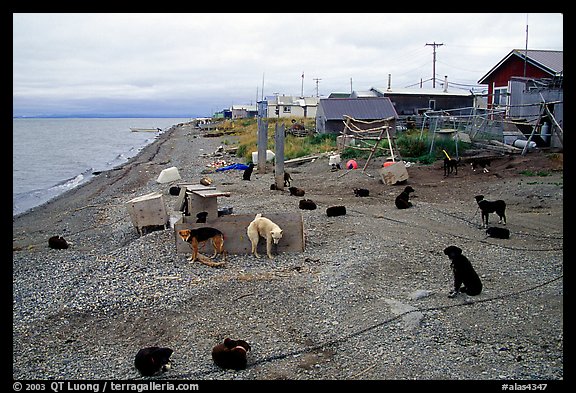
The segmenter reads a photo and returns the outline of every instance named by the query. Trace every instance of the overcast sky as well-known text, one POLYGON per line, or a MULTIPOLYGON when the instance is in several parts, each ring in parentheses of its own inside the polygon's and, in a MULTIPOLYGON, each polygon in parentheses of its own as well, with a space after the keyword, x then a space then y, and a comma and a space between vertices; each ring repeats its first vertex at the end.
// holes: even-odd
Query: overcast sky
POLYGON ((477 81, 512 50, 525 48, 528 23, 528 49, 563 50, 563 15, 524 13, 500 14, 415 14, 411 13, 293 14, 181 14, 153 13, 49 14, 13 13, 13 116, 100 114, 115 116, 119 114, 186 117, 206 116, 235 104, 253 104, 263 96, 283 95, 327 96, 332 92, 366 91, 373 87, 386 87, 391 73, 392 88, 417 87, 422 79, 425 87, 432 87, 433 46, 436 42, 436 65, 437 89, 446 74, 454 88, 469 89, 476 86, 477 81))

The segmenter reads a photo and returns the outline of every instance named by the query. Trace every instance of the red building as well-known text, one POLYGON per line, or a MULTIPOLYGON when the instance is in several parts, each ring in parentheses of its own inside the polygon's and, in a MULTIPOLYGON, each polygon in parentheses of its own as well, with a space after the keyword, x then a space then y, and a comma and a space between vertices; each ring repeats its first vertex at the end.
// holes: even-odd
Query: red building
POLYGON ((507 98, 510 91, 510 83, 511 77, 546 78, 551 78, 563 75, 563 51, 543 50, 532 50, 514 49, 477 82, 480 84, 488 85, 488 108, 500 106, 504 106, 508 104, 507 98))

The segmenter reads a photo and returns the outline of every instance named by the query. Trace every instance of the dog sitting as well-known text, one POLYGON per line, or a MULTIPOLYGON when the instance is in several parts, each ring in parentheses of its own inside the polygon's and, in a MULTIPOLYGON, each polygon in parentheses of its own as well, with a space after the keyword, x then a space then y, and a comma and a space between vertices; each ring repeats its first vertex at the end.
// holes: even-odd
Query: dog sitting
MULTIPOLYGON (((203 227, 195 229, 186 229, 178 231, 178 236, 184 241, 189 243, 192 248, 192 255, 187 259, 195 262, 198 258, 198 249, 200 243, 204 244, 209 240, 210 240, 214 249, 214 253, 211 258, 215 257, 219 254, 223 256, 223 260, 225 260, 224 239, 223 233, 219 229, 208 227, 203 227)), ((210 266, 219 266, 223 263, 216 263, 200 260, 200 262, 210 266)))
POLYGON ((460 158, 456 159, 445 157, 444 160, 444 176, 446 177, 450 175, 453 171, 455 175, 458 175, 458 165, 460 161, 460 158))
POLYGON ((337 216, 346 215, 346 207, 344 206, 331 206, 326 209, 326 214, 328 217, 332 217, 337 216))
POLYGON ((247 180, 247 181, 251 180, 251 176, 254 168, 254 164, 252 163, 251 163, 247 166, 249 167, 245 169, 243 173, 243 180, 247 180))
POLYGON ((291 181, 293 180, 290 173, 286 171, 284 171, 284 187, 290 187, 291 185, 291 181))
POLYGON ((148 347, 140 349, 136 355, 134 363, 138 371, 144 376, 152 376, 159 373, 167 371, 171 368, 171 363, 170 358, 173 352, 173 350, 169 348, 163 348, 153 346, 155 347, 148 347))
POLYGON ((291 196, 295 196, 302 197, 305 195, 305 190, 295 187, 289 187, 289 191, 291 196))
POLYGON ((496 213, 499 217, 498 223, 501 224, 506 225, 506 219, 505 212, 506 204, 504 200, 489 201, 485 200, 483 195, 476 195, 475 198, 480 209, 482 214, 482 223, 485 229, 488 225, 488 217, 490 213, 496 213))
POLYGON ((360 188, 354 188, 353 190, 356 197, 368 197, 369 195, 369 191, 368 189, 360 188))
POLYGON ((315 210, 317 207, 316 203, 313 201, 309 199, 303 199, 299 201, 299 209, 306 210, 315 210))
POLYGON ((233 340, 227 337, 224 342, 213 347, 212 352, 212 359, 216 365, 224 369, 233 369, 238 370, 245 369, 247 365, 247 354, 251 349, 250 345, 245 340, 233 340))
POLYGON ((488 237, 503 239, 509 239, 510 235, 510 231, 509 230, 505 228, 495 227, 490 227, 486 229, 486 233, 488 237))
POLYGON ((48 239, 48 244, 50 248, 55 249, 66 249, 70 246, 67 242, 63 237, 59 236, 53 236, 48 239))
POLYGON ((444 254, 448 256, 451 261, 451 267, 453 271, 454 281, 454 289, 449 293, 448 297, 453 298, 459 293, 465 293, 471 296, 475 296, 481 293, 482 289, 482 283, 478 275, 469 260, 462 254, 462 250, 456 246, 449 246, 444 249, 444 254))
POLYGON ((482 158, 477 158, 472 160, 471 165, 471 166, 474 172, 478 167, 482 167, 483 173, 487 173, 489 172, 488 168, 490 165, 491 161, 490 159, 482 158))
POLYGON ((260 256, 257 251, 257 247, 259 242, 259 238, 262 237, 266 239, 266 249, 268 258, 273 259, 272 252, 271 254, 272 243, 278 244, 283 235, 283 231, 279 226, 269 219, 263 216, 259 213, 255 217, 253 221, 247 226, 247 235, 251 243, 251 253, 259 258, 260 256))
POLYGON ((410 202, 409 201, 409 194, 415 191, 411 186, 406 186, 402 193, 396 197, 395 202, 396 207, 399 209, 404 209, 412 207, 412 203, 410 202))

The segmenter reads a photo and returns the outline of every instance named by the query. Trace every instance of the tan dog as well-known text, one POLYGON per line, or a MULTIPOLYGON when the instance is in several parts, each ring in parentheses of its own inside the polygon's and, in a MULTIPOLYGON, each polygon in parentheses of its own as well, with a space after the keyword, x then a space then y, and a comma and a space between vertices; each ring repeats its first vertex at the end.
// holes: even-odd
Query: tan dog
MULTIPOLYGON (((193 262, 197 260, 199 255, 198 250, 200 242, 201 243, 205 244, 206 241, 210 240, 214 249, 214 253, 211 258, 217 257, 215 255, 221 254, 225 261, 224 240, 224 236, 222 232, 217 229, 208 227, 201 227, 203 228, 179 230, 178 233, 179 237, 184 241, 190 243, 192 250, 192 255, 187 259, 193 262)), ((217 263, 205 261, 200 258, 200 262, 210 266, 218 266, 223 263, 217 263)))
POLYGON ((252 247, 251 251, 256 257, 260 257, 257 252, 257 247, 260 236, 266 239, 267 249, 267 254, 270 259, 273 259, 271 252, 272 241, 276 245, 282 237, 283 232, 280 227, 269 219, 264 217, 260 214, 257 214, 254 219, 247 228, 247 235, 251 242, 252 247))

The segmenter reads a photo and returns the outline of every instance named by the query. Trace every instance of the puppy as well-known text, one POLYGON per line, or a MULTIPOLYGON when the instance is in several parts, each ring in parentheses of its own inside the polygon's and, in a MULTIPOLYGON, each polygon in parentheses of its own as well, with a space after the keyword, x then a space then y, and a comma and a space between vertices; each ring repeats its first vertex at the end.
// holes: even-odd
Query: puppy
POLYGON ((254 164, 252 163, 251 163, 247 166, 249 167, 245 169, 243 173, 243 180, 248 180, 248 182, 251 178, 252 173, 254 168, 254 164))
POLYGON ((395 200, 395 204, 398 209, 404 209, 409 208, 413 205, 412 204, 409 200, 409 194, 415 191, 411 186, 407 186, 401 194, 397 196, 395 200))
POLYGON ((290 173, 285 171, 284 174, 284 187, 290 187, 292 178, 290 174, 290 173))
POLYGON ((328 217, 332 217, 337 216, 346 215, 346 207, 344 206, 331 206, 326 209, 326 214, 328 217))
POLYGON ((454 289, 449 293, 448 297, 453 298, 459 293, 465 293, 471 296, 475 296, 481 293, 482 289, 482 284, 480 279, 469 260, 462 254, 462 250, 455 246, 449 246, 444 249, 444 254, 448 256, 451 261, 451 267, 453 271, 454 279, 454 289))
POLYGON ((489 201, 485 200, 483 195, 476 195, 475 198, 480 209, 482 213, 482 222, 485 229, 488 225, 488 217, 490 213, 496 213, 499 217, 498 223, 501 224, 506 225, 506 219, 505 212, 506 204, 504 200, 489 201))
POLYGON ((167 371, 171 368, 171 363, 170 358, 173 352, 173 350, 169 348, 163 348, 153 346, 155 347, 148 347, 140 349, 136 355, 134 363, 138 371, 144 376, 152 376, 155 374, 167 371))
POLYGON ((305 195, 305 190, 295 187, 289 187, 289 191, 291 196, 295 196, 302 197, 305 195))
POLYGON ((271 254, 272 243, 277 244, 282 237, 283 231, 279 226, 269 219, 264 217, 260 213, 255 216, 253 221, 247 226, 247 235, 251 243, 251 253, 258 257, 260 257, 257 251, 257 247, 260 236, 266 239, 267 258, 273 259, 272 252, 271 254))
POLYGON ((446 177, 453 173, 453 171, 456 176, 458 173, 458 165, 460 161, 460 158, 456 159, 445 157, 444 160, 444 176, 446 177))
POLYGON ((303 199, 299 201, 299 208, 305 210, 315 210, 317 207, 316 203, 313 201, 309 199, 303 199))
POLYGON ((250 345, 245 340, 233 340, 227 337, 224 342, 213 347, 212 352, 212 359, 216 365, 224 369, 233 369, 238 370, 245 369, 247 364, 247 354, 251 349, 250 345))
POLYGON ((489 172, 488 168, 490 165, 491 161, 490 159, 482 158, 478 158, 473 160, 472 159, 471 166, 474 172, 478 167, 482 167, 483 173, 487 173, 489 172))
POLYGON ((486 231, 487 236, 494 238, 505 239, 509 239, 510 234, 509 230, 505 228, 493 227, 488 227, 486 231))
POLYGON ((66 249, 70 246, 67 242, 63 237, 59 236, 53 236, 48 239, 48 244, 50 248, 55 249, 66 249))
POLYGON ((368 197, 369 195, 369 191, 368 189, 360 188, 354 188, 353 190, 356 197, 368 197))
MULTIPOLYGON (((215 228, 207 227, 203 227, 195 229, 178 230, 178 235, 183 241, 188 242, 191 246, 193 251, 191 256, 187 259, 195 262, 198 257, 198 249, 200 243, 204 244, 209 240, 210 240, 214 249, 214 253, 211 258, 215 258, 218 254, 222 255, 225 261, 224 240, 224 236, 222 232, 215 228)), ((210 266, 218 266, 221 264, 205 262, 201 260, 201 262, 210 266)))

